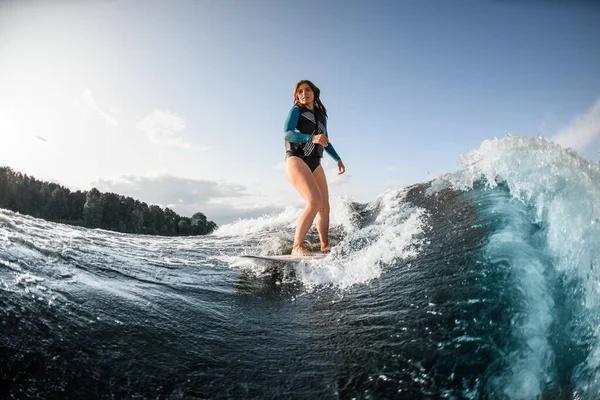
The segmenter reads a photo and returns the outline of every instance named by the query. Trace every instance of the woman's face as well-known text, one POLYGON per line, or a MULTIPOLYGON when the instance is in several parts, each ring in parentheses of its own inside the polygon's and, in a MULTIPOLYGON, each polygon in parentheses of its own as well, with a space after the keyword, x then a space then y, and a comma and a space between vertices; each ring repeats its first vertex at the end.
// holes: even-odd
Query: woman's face
POLYGON ((296 95, 299 103, 306 106, 313 106, 314 102, 314 93, 311 88, 307 83, 303 83, 298 87, 296 95))

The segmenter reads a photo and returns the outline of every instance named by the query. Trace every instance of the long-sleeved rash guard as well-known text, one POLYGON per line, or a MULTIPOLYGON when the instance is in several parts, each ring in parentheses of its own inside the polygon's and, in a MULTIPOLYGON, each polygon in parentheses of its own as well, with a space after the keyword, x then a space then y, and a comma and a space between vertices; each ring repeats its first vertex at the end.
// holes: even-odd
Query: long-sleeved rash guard
MULTIPOLYGON (((311 142, 313 135, 299 132, 296 129, 301 113, 300 107, 295 106, 289 111, 284 128, 284 139, 289 142, 294 143, 307 143, 311 142)), ((324 149, 336 162, 341 159, 330 142, 324 149)), ((324 133, 326 137, 328 137, 327 128, 325 125, 324 133)), ((314 113, 314 110, 308 110, 310 111, 314 113)))

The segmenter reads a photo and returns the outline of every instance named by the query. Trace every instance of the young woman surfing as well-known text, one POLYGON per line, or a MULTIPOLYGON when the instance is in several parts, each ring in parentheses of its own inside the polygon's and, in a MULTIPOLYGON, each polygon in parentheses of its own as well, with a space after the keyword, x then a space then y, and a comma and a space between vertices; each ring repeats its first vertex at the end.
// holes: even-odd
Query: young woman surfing
POLYGON ((320 90, 311 82, 307 80, 301 80, 294 86, 294 106, 289 112, 284 129, 286 156, 285 170, 287 179, 303 197, 307 203, 300 215, 296 229, 293 247, 291 254, 295 256, 309 256, 314 254, 304 248, 304 239, 315 218, 322 252, 329 252, 331 248, 328 239, 330 206, 327 182, 324 171, 320 163, 323 153, 323 149, 337 162, 338 170, 338 175, 345 173, 345 167, 341 159, 328 139, 327 126, 327 111, 320 99, 320 90))

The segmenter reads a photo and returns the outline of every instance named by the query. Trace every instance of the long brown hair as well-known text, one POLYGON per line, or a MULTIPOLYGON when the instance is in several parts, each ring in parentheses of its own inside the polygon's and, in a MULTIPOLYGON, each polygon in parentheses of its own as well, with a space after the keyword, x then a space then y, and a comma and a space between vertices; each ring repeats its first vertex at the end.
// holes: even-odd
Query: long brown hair
POLYGON ((309 85, 314 94, 314 99, 315 109, 320 112, 327 117, 327 111, 320 99, 320 90, 315 84, 308 80, 301 80, 295 84, 293 95, 294 95, 294 106, 301 106, 298 101, 297 93, 299 86, 305 83, 309 85))

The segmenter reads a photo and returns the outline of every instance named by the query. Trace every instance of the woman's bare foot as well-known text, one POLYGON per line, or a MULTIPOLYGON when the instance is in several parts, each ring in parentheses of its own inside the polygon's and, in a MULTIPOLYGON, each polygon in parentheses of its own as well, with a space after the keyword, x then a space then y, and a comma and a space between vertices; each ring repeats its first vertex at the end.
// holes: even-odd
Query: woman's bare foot
POLYGON ((327 244, 328 245, 321 246, 321 252, 323 253, 327 253, 331 252, 331 245, 327 244))
POLYGON ((314 254, 306 249, 302 246, 294 246, 291 253, 292 256, 313 256, 314 254))

